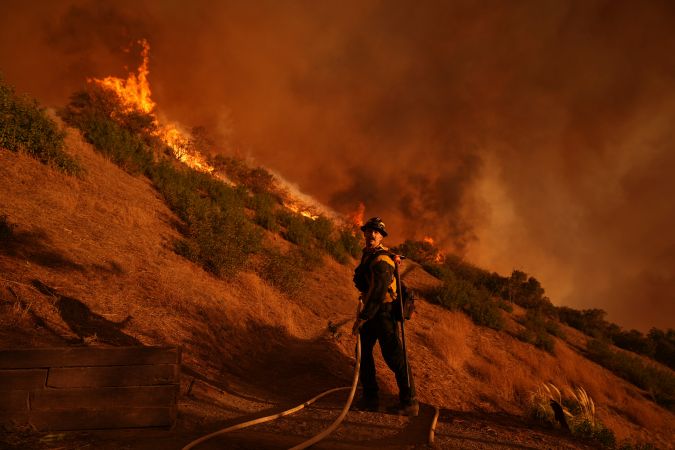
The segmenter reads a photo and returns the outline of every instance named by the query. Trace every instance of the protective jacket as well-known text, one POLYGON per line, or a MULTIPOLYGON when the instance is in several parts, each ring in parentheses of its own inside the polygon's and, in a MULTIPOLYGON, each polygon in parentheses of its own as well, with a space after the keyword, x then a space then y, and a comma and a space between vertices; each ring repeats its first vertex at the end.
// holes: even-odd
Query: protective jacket
POLYGON ((357 288, 361 293, 364 307, 359 315, 359 319, 366 321, 372 319, 378 311, 381 305, 395 301, 397 293, 396 279, 394 275, 395 265, 392 255, 385 246, 381 245, 372 249, 364 249, 360 264, 355 270, 354 281, 357 288))
POLYGON ((415 389, 411 371, 406 376, 406 367, 405 358, 401 342, 399 338, 397 324, 393 309, 397 291, 396 286, 394 255, 388 251, 387 247, 379 246, 373 249, 364 249, 361 262, 355 270, 354 281, 357 288, 361 293, 364 306, 358 318, 365 322, 359 331, 361 339, 362 352, 361 359, 361 374, 360 379, 363 389, 363 398, 374 402, 378 397, 378 386, 373 351, 374 345, 379 342, 384 360, 395 376, 399 391, 399 398, 402 405, 408 405, 415 401, 415 389))

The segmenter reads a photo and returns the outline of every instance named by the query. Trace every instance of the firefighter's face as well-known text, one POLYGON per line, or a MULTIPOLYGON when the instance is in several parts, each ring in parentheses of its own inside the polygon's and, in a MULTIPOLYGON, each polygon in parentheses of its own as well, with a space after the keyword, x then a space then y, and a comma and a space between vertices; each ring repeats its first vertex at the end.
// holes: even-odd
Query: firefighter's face
POLYGON ((379 231, 371 229, 366 229, 364 232, 364 236, 367 247, 371 248, 379 246, 383 238, 383 236, 379 231))

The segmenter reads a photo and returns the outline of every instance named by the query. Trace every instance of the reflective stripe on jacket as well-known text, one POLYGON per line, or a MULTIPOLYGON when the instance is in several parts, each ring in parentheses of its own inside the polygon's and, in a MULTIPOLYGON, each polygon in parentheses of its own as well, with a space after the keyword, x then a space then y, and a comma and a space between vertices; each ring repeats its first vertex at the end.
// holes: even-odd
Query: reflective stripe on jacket
POLYGON ((375 316, 380 306, 385 303, 391 303, 395 298, 397 290, 396 287, 396 280, 394 276, 395 263, 385 247, 381 246, 372 250, 364 250, 361 265, 367 264, 369 273, 368 282, 368 289, 363 298, 364 307, 358 318, 363 320, 368 320, 375 316), (373 259, 372 255, 376 255, 373 259))

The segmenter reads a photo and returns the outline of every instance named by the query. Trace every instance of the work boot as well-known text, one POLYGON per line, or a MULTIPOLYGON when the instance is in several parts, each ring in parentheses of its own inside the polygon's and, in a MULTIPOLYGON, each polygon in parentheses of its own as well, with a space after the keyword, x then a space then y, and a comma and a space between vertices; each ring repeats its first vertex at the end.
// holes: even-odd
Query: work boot
POLYGON ((416 417, 419 413, 419 402, 416 400, 413 400, 388 408, 388 412, 399 415, 404 416, 416 417))
POLYGON ((353 409, 359 411, 366 411, 375 412, 379 411, 379 397, 363 396, 353 404, 353 409))

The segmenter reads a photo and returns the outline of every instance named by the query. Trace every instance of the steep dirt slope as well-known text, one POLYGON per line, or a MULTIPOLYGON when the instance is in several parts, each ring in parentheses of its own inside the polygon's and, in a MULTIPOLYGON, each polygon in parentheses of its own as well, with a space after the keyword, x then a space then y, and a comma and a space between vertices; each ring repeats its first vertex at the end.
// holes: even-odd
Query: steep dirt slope
MULTIPOLYGON (((348 335, 357 302, 351 281, 351 269, 324 257, 325 266, 307 274, 307 288, 296 298, 286 298, 251 272, 243 272, 224 282, 172 252, 177 220, 144 177, 131 177, 84 144, 75 132, 68 135, 68 150, 82 161, 88 173, 81 179, 65 176, 27 157, 0 149, 0 210, 15 227, 12 240, 0 250, 0 347, 29 347, 75 345, 181 345, 184 349, 185 374, 183 392, 192 391, 181 400, 179 438, 171 437, 173 445, 186 443, 189 438, 258 411, 302 401, 325 389, 349 384, 353 367, 354 339, 348 335)), ((646 399, 646 394, 583 357, 576 349, 557 339, 556 358, 506 334, 475 326, 466 316, 419 300, 417 316, 408 325, 410 356, 421 402, 442 407, 439 442, 452 448, 487 448, 499 441, 534 447, 584 447, 576 441, 567 441, 555 431, 541 431, 516 418, 525 414, 530 392, 542 381, 562 386, 583 385, 597 403, 600 417, 620 437, 654 442, 667 449, 675 439, 675 416, 646 399)), ((375 435, 383 447, 402 429, 410 431, 429 420, 429 405, 418 420, 372 417, 354 412, 331 445, 338 446, 340 437, 356 446, 356 436, 375 435)), ((248 445, 257 438, 262 442, 271 435, 304 436, 328 423, 343 399, 334 398, 301 419, 293 419, 233 437, 248 445)), ((405 277, 412 287, 430 286, 438 281, 409 262, 412 268, 405 277)), ((395 382, 378 357, 378 368, 384 391, 395 392, 395 382)), ((287 246, 278 236, 268 235, 268 245, 287 246)), ((121 435, 96 438, 113 444, 121 435)), ((136 437, 138 448, 148 448, 136 437)))

